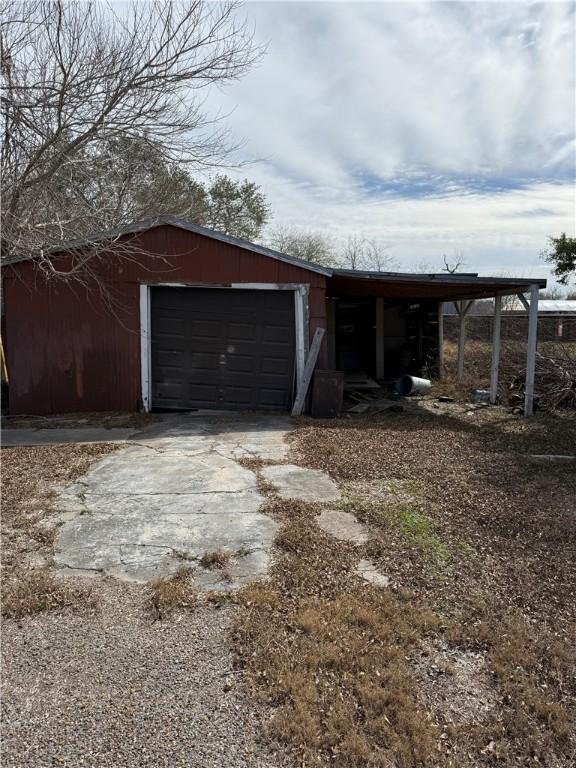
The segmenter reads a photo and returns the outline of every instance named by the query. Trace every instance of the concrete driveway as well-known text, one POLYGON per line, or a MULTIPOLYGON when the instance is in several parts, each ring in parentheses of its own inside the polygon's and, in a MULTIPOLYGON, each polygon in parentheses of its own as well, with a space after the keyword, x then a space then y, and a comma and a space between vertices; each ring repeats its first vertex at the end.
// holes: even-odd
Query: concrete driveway
POLYGON ((85 572, 100 572, 135 581, 145 581, 175 572, 184 564, 196 567, 198 588, 233 588, 266 572, 270 559, 269 551, 278 525, 260 510, 265 499, 258 490, 255 473, 237 463, 240 458, 254 458, 281 463, 286 460, 287 448, 284 438, 290 428, 289 418, 283 416, 241 415, 210 417, 178 414, 163 417, 162 421, 131 437, 129 446, 102 459, 82 478, 60 491, 55 504, 61 523, 55 543, 55 562, 58 567, 85 572), (197 562, 206 552, 225 551, 230 557, 230 563, 223 571, 200 568, 197 562))

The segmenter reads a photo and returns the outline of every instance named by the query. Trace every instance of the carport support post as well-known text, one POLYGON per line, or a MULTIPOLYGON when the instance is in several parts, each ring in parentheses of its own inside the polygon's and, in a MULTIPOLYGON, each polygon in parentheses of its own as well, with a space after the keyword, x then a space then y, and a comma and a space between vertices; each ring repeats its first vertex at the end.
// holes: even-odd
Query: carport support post
POLYGON ((498 382, 500 351, 501 331, 501 316, 502 296, 496 295, 494 302, 494 314, 492 340, 492 356, 491 367, 490 390, 490 403, 496 404, 498 389, 498 382))
POLYGON ((533 283, 530 287, 529 320, 527 353, 526 376, 524 416, 531 416, 533 413, 536 357, 537 343, 538 310, 539 292, 539 286, 533 283))
POLYGON ((444 368, 444 333, 443 318, 444 304, 441 300, 438 305, 438 375, 441 380, 443 378, 444 368))
POLYGON ((376 301, 376 379, 380 380, 384 379, 384 299, 377 296, 376 301))

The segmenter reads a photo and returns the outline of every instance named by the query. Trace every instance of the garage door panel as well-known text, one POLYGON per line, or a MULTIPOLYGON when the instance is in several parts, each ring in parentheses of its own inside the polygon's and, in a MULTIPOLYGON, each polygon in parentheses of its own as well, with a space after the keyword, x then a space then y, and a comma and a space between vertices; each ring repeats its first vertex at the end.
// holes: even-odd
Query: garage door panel
POLYGON ((153 388, 153 397, 171 402, 179 402, 182 398, 183 394, 182 389, 182 381, 170 381, 169 379, 165 378, 162 382, 156 383, 153 388))
POLYGON ((262 407, 267 407, 271 408, 284 409, 289 407, 289 403, 286 403, 285 395, 284 391, 273 388, 268 388, 262 387, 259 391, 259 401, 262 407))
POLYGON ((215 339, 220 337, 223 332, 222 323, 217 320, 205 320, 191 317, 190 322, 189 336, 192 338, 203 339, 215 339))
POLYGON ((291 343, 291 339, 290 328, 286 326, 268 325, 263 328, 262 340, 265 342, 278 343, 282 343, 286 344, 291 343))
POLYGON ((215 384, 211 386, 207 384, 197 384, 189 383, 187 390, 187 400, 190 404, 185 407, 204 407, 205 402, 213 402, 217 400, 218 394, 218 388, 215 384))
POLYGON ((262 374, 266 374, 286 376, 290 373, 289 368, 289 361, 284 358, 274 358, 269 357, 265 358, 262 358, 260 362, 260 370, 262 374))
POLYGON ((163 368, 168 367, 176 367, 180 369, 184 363, 185 353, 183 349, 173 349, 175 348, 165 349, 160 348, 154 355, 155 363, 163 368))
POLYGON ((213 353, 203 352, 191 352, 189 355, 189 363, 188 367, 193 371, 209 371, 214 373, 219 363, 219 355, 213 353))
POLYGON ((294 300, 292 291, 256 291, 250 290, 158 287, 151 289, 152 407, 175 409, 204 407, 217 408, 290 408, 294 377, 294 300))
POLYGON ((170 317, 163 315, 157 316, 155 333, 158 337, 163 338, 167 337, 184 338, 186 329, 184 320, 182 318, 174 317, 170 317))
POLYGON ((230 386, 224 386, 222 390, 222 403, 224 407, 240 406, 249 407, 254 405, 254 389, 251 385, 243 386, 237 384, 230 386))
POLYGON ((240 341, 248 341, 257 342, 260 328, 256 323, 242 323, 232 322, 227 324, 226 329, 226 336, 229 342, 240 341))
POLYGON ((227 373, 247 373, 254 374, 257 361, 252 355, 240 355, 234 354, 226 356, 226 365, 227 373))

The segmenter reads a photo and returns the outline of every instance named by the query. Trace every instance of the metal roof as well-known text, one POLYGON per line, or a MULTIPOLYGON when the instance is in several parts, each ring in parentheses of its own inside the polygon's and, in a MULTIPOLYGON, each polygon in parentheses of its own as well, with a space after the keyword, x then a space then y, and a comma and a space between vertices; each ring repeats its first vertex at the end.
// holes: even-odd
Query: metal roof
MULTIPOLYGON (((174 216, 160 216, 121 226, 117 228, 96 233, 90 237, 72 240, 61 243, 49 249, 48 253, 56 254, 62 251, 73 249, 80 249, 93 243, 116 239, 125 235, 137 234, 161 226, 172 226, 244 249, 258 254, 279 260, 327 276, 332 275, 332 270, 321 266, 274 250, 261 245, 192 223, 174 216)), ((31 260, 34 256, 29 257, 21 257, 5 261, 4 263, 14 263, 31 260)))
MULTIPOLYGON (((536 284, 541 288, 546 287, 546 280, 539 278, 509 278, 480 276, 476 273, 433 273, 427 274, 399 272, 381 272, 324 267, 231 235, 204 227, 173 216, 160 216, 129 224, 115 229, 96 233, 90 237, 65 242, 51 248, 48 252, 55 254, 61 251, 86 247, 93 243, 116 239, 125 235, 135 234, 165 225, 172 226, 268 257, 294 265, 325 276, 339 283, 345 280, 355 281, 356 285, 363 283, 365 287, 373 281, 381 285, 393 283, 418 284, 421 289, 429 288, 441 298, 448 298, 456 291, 460 297, 488 296, 497 293, 508 294, 527 291, 530 285, 536 284), (446 296, 442 296, 442 287, 449 289, 446 296)), ((13 259, 10 263, 33 259, 33 257, 13 259)))
POLYGON ((328 291, 333 291, 335 295, 378 295, 386 298, 432 298, 444 301, 455 299, 475 299, 488 298, 498 295, 508 295, 527 292, 532 284, 542 288, 546 288, 546 280, 541 278, 509 278, 480 276, 476 273, 428 273, 374 272, 344 269, 334 269, 329 281, 328 291))
POLYGON ((540 278, 511 278, 479 276, 478 273, 425 273, 381 272, 344 269, 332 269, 332 275, 345 277, 397 281, 435 282, 455 284, 473 282, 479 285, 487 285, 498 284, 504 286, 530 285, 535 284, 542 288, 546 286, 546 279, 540 278))

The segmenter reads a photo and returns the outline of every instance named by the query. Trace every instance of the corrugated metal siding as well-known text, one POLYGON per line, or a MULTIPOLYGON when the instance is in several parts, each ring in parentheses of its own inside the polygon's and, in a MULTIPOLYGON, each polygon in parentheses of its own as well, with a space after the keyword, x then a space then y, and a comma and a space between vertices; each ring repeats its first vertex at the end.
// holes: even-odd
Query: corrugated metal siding
MULTIPOLYGON (((325 327, 325 278, 318 274, 220 242, 168 226, 163 226, 139 235, 139 246, 160 258, 141 258, 135 263, 113 257, 101 265, 101 273, 115 298, 114 313, 108 308, 97 292, 84 290, 76 285, 48 284, 37 274, 31 264, 24 263, 14 266, 16 275, 5 275, 6 317, 10 382, 10 404, 12 412, 41 414, 61 412, 111 410, 135 411, 140 405, 141 387, 140 382, 139 287, 140 283, 183 282, 223 285, 237 282, 260 283, 305 283, 310 285, 309 303, 311 336, 317 327, 325 327)), ((319 364, 325 366, 325 349, 319 364)))

